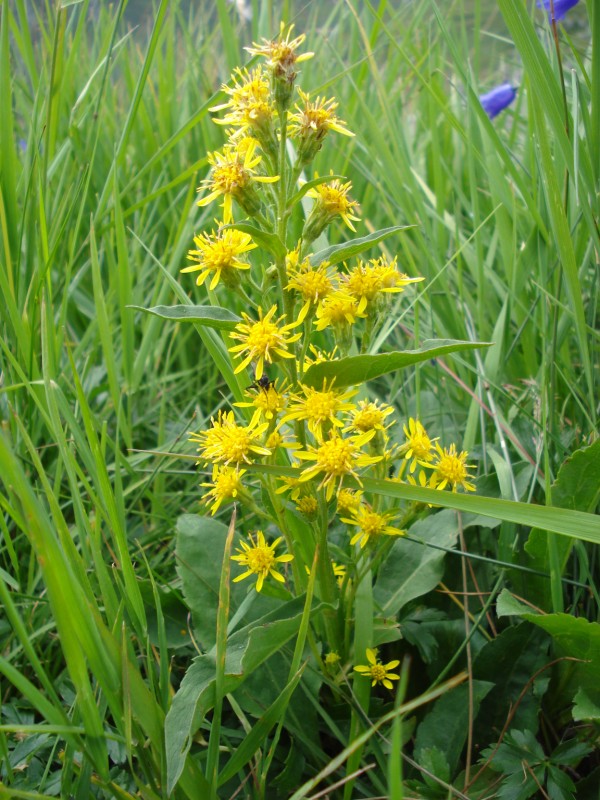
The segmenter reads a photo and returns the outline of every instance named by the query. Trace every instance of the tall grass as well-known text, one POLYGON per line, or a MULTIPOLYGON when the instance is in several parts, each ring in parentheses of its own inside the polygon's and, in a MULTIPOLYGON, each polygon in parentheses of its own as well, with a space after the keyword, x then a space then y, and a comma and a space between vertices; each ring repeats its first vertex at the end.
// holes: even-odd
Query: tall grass
MULTIPOLYGON (((552 484, 565 457, 590 441, 597 426, 600 131, 600 13, 593 0, 577 7, 556 48, 546 17, 516 0, 401 3, 253 3, 253 22, 244 24, 226 2, 190 4, 161 0, 140 27, 131 28, 124 2, 32 5, 25 0, 2 0, 0 36, 0 309, 2 533, 0 559, 2 717, 0 721, 1 797, 166 797, 164 718, 193 648, 173 558, 174 521, 182 511, 198 512, 198 479, 186 440, 222 404, 227 385, 211 359, 215 339, 200 340, 192 326, 170 325, 132 309, 177 301, 168 275, 177 282, 193 233, 211 221, 211 213, 195 207, 196 187, 207 168, 205 153, 220 146, 221 137, 208 112, 222 83, 242 56, 241 46, 276 31, 280 16, 296 22, 320 57, 304 65, 304 85, 339 98, 341 115, 358 137, 337 143, 333 159, 316 167, 352 176, 367 231, 402 223, 416 226, 384 247, 397 252, 406 271, 427 278, 414 306, 414 330, 400 317, 390 319, 373 348, 412 349, 428 337, 495 342, 483 356, 430 363, 378 382, 374 388, 407 415, 417 414, 447 438, 462 440, 480 463, 480 494, 552 505, 552 484), (503 78, 520 84, 516 106, 491 123, 476 96, 503 78), (24 738, 15 757, 15 733, 24 738)), ((580 605, 588 619, 596 620, 598 564, 593 546, 577 542, 573 563, 564 539, 551 537, 534 564, 521 551, 529 530, 504 520, 494 543, 481 531, 477 543, 493 574, 495 561, 525 565, 551 575, 551 611, 580 605), (565 578, 590 587, 585 595, 565 578)), ((198 761, 190 759, 173 797, 202 798, 209 787, 198 761)), ((323 754, 306 746, 307 771, 297 785, 324 768, 323 754)), ((401 774, 390 769, 391 797, 403 797, 401 774)), ((398 722, 391 742, 397 756, 404 733, 398 722)), ((224 748, 240 736, 222 728, 224 748)), ((202 294, 180 283, 198 303, 202 294)), ((370 791, 366 776, 358 791, 370 791)))

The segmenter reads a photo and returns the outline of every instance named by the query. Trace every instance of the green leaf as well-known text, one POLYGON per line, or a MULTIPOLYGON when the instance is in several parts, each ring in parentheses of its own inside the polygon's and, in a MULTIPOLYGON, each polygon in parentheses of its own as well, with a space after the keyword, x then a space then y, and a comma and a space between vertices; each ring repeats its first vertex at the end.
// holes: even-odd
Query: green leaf
POLYGON ((579 688, 583 688, 594 703, 600 702, 600 688, 597 677, 600 672, 600 624, 566 614, 560 613, 542 615, 534 613, 528 608, 524 611, 524 606, 511 596, 507 590, 503 590, 498 600, 497 611, 499 616, 507 614, 516 615, 540 627, 552 636, 557 656, 573 659, 578 659, 579 663, 567 660, 558 666, 561 677, 561 694, 564 699, 572 697, 579 688), (498 607, 502 600, 502 607, 498 607))
MULTIPOLYGON (((189 514, 179 516, 176 525, 176 549, 177 571, 182 581, 183 594, 187 604, 192 613, 195 633, 203 650, 209 650, 215 643, 220 575, 220 570, 214 566, 222 564, 226 538, 228 530, 227 526, 211 517, 189 514)), ((257 592, 249 595, 247 585, 232 582, 230 603, 232 617, 245 600, 251 604, 244 614, 246 624, 252 620, 260 617, 280 606, 281 602, 257 592)), ((234 536, 234 545, 239 544, 239 535, 234 536)))
POLYGON ((444 510, 416 523, 410 530, 411 538, 420 539, 423 544, 413 541, 407 541, 402 538, 397 539, 380 569, 374 589, 374 599, 386 616, 396 615, 409 601, 430 591, 436 586, 443 574, 445 551, 427 547, 429 541, 445 548, 453 548, 458 535, 457 513, 450 510, 444 510))
POLYGON ((583 689, 579 689, 575 695, 574 700, 574 705, 572 711, 574 721, 582 721, 591 720, 600 722, 600 706, 593 702, 588 695, 583 689))
POLYGON ((487 642, 476 655, 473 662, 473 674, 476 679, 492 681, 496 688, 483 701, 480 714, 476 724, 475 741, 490 741, 494 730, 501 730, 506 720, 507 709, 514 708, 515 712, 511 722, 511 727, 537 731, 539 709, 541 698, 538 693, 530 691, 517 703, 523 690, 531 677, 550 660, 547 655, 551 640, 549 636, 534 626, 524 622, 508 627, 492 640, 487 642))
POLYGON ((525 618, 525 615, 538 613, 532 611, 531 607, 516 599, 507 589, 503 589, 498 597, 496 605, 496 612, 498 617, 509 616, 517 616, 525 618))
POLYGON ((224 308, 211 306, 182 305, 168 306, 161 305, 149 308, 131 305, 128 308, 145 312, 166 319, 174 321, 193 322, 204 326, 222 330, 233 330, 238 322, 241 322, 241 318, 224 308))
MULTIPOLYGON (((451 778, 450 768, 444 752, 435 747, 421 748, 418 757, 418 763, 426 770, 431 773, 444 782, 449 782, 451 778)), ((439 785, 425 773, 421 776, 427 784, 433 789, 438 789, 439 785)))
POLYGON ((285 712, 291 697, 301 678, 304 667, 294 676, 272 704, 261 716, 258 722, 245 736, 219 775, 218 785, 222 785, 244 767, 263 743, 272 728, 279 720, 285 712))
MULTIPOLYGON (((180 776, 195 733, 201 724, 206 714, 213 706, 215 697, 215 648, 210 652, 195 659, 186 673, 165 720, 165 733, 167 764, 167 791, 172 792, 180 776)), ((224 694, 233 692, 256 668, 277 651, 298 632, 304 605, 304 596, 299 596, 257 621, 232 634, 228 639, 225 669, 224 694)), ((312 615, 318 614, 323 607, 320 603, 313 608, 312 615)))
POLYGON ((374 355, 359 355, 332 361, 313 364, 306 372, 302 382, 308 386, 320 388, 325 380, 335 379, 335 384, 337 388, 360 384, 381 376, 412 365, 455 352, 471 350, 491 346, 491 343, 473 342, 450 340, 426 340, 418 350, 397 351, 374 355))
MULTIPOLYGON (((415 744, 415 755, 420 762, 421 752, 431 748, 435 748, 445 755, 451 774, 455 770, 467 737, 469 716, 469 686, 463 685, 439 699, 417 728, 415 744)), ((481 702, 494 687, 494 683, 486 681, 473 680, 472 684, 473 694, 473 713, 476 717, 481 702)))
POLYGON ((355 239, 349 242, 331 246, 320 251, 310 256, 309 261, 314 268, 324 261, 328 261, 332 266, 361 253, 382 241, 395 233, 415 227, 412 225, 407 226, 395 226, 379 230, 365 237, 355 239))
POLYGON ((285 245, 277 234, 267 232, 248 223, 233 223, 221 226, 220 230, 229 229, 234 229, 248 234, 252 237, 253 241, 272 254, 275 258, 280 260, 284 258, 287 252, 285 245))
MULTIPOLYGON (((551 490, 552 506, 594 513, 597 507, 600 496, 600 439, 588 447, 578 450, 563 462, 551 490)), ((525 550, 531 558, 529 566, 544 572, 549 572, 548 543, 548 532, 537 528, 532 530, 525 545, 525 550)), ((527 584, 527 597, 538 606, 545 608, 550 607, 550 585, 547 579, 532 575, 527 584)), ((565 568, 572 549, 573 541, 568 539, 561 539, 556 541, 558 564, 562 575, 565 568)))

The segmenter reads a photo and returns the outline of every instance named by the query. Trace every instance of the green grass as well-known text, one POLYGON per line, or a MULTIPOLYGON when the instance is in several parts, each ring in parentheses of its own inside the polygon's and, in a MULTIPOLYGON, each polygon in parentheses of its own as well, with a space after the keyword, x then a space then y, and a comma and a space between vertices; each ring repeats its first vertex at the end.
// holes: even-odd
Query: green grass
MULTIPOLYGON (((207 170, 206 153, 223 143, 208 111, 246 45, 277 30, 280 16, 295 23, 319 56, 302 65, 303 85, 339 100, 339 114, 357 136, 333 139, 314 164, 320 173, 348 174, 362 207, 360 236, 393 225, 414 226, 380 243, 381 252, 397 254, 405 272, 427 278, 380 331, 372 349, 414 349, 429 338, 495 342, 479 355, 468 352, 376 379, 372 391, 397 406, 400 418, 416 414, 446 440, 460 441, 478 463, 480 505, 461 495, 454 507, 498 517, 495 528, 468 517, 467 548, 482 560, 470 562, 487 607, 471 599, 471 629, 448 597, 432 592, 407 617, 402 655, 424 668, 423 647, 409 638, 412 625, 440 640, 426 670, 431 683, 456 655, 458 671, 492 634, 485 615, 503 586, 550 611, 598 621, 598 557, 591 533, 599 497, 582 487, 593 462, 568 478, 570 494, 554 484, 564 460, 591 443, 597 432, 600 131, 600 14, 593 0, 581 1, 559 32, 566 93, 546 16, 516 0, 388 3, 279 4, 253 0, 253 22, 242 24, 229 3, 156 2, 144 25, 131 29, 124 3, 29 4, 26 0, 1 0, 0 42, 0 415, 1 419, 0 656, 3 710, 0 720, 0 797, 167 797, 164 720, 195 650, 174 557, 175 523, 181 513, 199 513, 198 475, 187 438, 224 405, 233 379, 218 333, 144 314, 132 308, 204 301, 204 293, 180 273, 194 233, 211 224, 215 211, 195 206, 196 189, 207 170), (519 83, 518 101, 503 115, 490 123, 476 96, 504 79, 519 83), (557 534, 530 536, 530 526, 575 533, 576 544, 557 534), (548 511, 558 494, 563 510, 548 511)), ((251 732, 236 775, 254 773, 240 796, 261 797, 261 788, 286 771, 297 800, 344 778, 346 757, 353 771, 374 763, 353 785, 357 798, 384 795, 397 798, 428 789, 402 782, 436 770, 413 752, 414 723, 424 719, 416 696, 430 686, 402 676, 405 695, 380 729, 365 714, 369 697, 346 696, 354 711, 352 730, 338 705, 320 704, 305 674, 294 691, 304 653, 292 651, 268 720, 279 726, 277 748, 247 697, 224 695, 220 670, 215 733, 205 723, 172 798, 216 797, 220 746, 230 752, 251 732), (288 704, 292 691, 314 710, 323 734, 321 741, 306 741, 296 705, 288 704), (414 765, 398 766, 401 747, 414 765)), ((542 709, 557 736, 567 728, 567 677, 542 709)), ((372 634, 371 586, 363 581, 354 641, 363 650, 372 634)), ((447 555, 444 582, 466 603, 459 556, 447 555)), ((463 792, 465 755, 452 775, 440 779, 463 792)), ((217 652, 223 656, 228 620, 222 604, 217 652)), ((496 742, 487 729, 478 747, 496 742)), ((345 240, 338 228, 331 243, 345 240)), ((588 762, 583 777, 599 765, 588 762)))

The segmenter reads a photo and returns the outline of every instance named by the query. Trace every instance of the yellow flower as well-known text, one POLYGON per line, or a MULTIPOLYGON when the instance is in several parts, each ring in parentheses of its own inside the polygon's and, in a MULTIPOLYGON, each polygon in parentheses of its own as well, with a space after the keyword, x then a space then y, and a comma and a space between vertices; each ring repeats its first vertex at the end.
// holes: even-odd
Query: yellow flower
POLYGON ((406 532, 389 525, 395 518, 395 512, 375 512, 369 504, 361 504, 358 508, 350 511, 351 517, 347 518, 342 518, 342 522, 352 526, 358 526, 359 530, 351 539, 350 544, 353 545, 360 540, 360 547, 363 549, 371 537, 377 538, 380 535, 401 536, 406 532))
POLYGON ((436 461, 422 463, 422 466, 435 470, 429 480, 429 485, 441 491, 449 484, 452 488, 452 492, 456 492, 459 485, 467 491, 476 491, 475 485, 469 482, 474 477, 467 472, 473 465, 467 465, 468 452, 464 451, 457 453, 456 444, 451 444, 449 448, 442 448, 436 443, 436 461))
POLYGON ((216 113, 227 109, 231 109, 222 119, 214 120, 217 124, 227 125, 231 124, 244 130, 248 128, 256 128, 261 129, 268 128, 272 124, 275 112, 271 97, 268 77, 263 72, 262 67, 259 66, 251 72, 246 69, 236 68, 232 77, 232 87, 225 84, 220 88, 231 98, 226 102, 209 109, 211 113, 216 113))
POLYGON ((196 281, 197 285, 202 285, 209 275, 215 272, 209 287, 213 291, 222 277, 225 284, 231 288, 236 284, 235 270, 250 270, 250 265, 245 261, 240 260, 239 256, 257 247, 249 234, 232 229, 226 229, 215 233, 214 229, 210 234, 203 233, 199 236, 194 236, 194 243, 198 249, 188 251, 188 258, 196 263, 181 270, 182 274, 202 270, 196 281))
POLYGON ((277 563, 291 562, 293 555, 289 554, 275 556, 274 552, 282 537, 277 538, 272 544, 268 545, 262 531, 258 531, 256 535, 256 541, 249 535, 251 546, 242 541, 240 553, 230 558, 248 568, 246 572, 234 578, 233 582, 238 582, 254 574, 257 575, 256 590, 260 592, 266 577, 270 576, 280 582, 285 582, 284 576, 277 572, 275 568, 277 563))
POLYGON ((309 518, 314 518, 318 509, 318 499, 313 495, 306 495, 298 498, 296 505, 297 510, 309 518))
POLYGON ((290 291, 296 291, 305 303, 298 315, 298 320, 303 321, 312 306, 316 306, 316 304, 334 290, 334 272, 329 267, 329 262, 323 261, 316 267, 312 267, 308 258, 304 259, 299 265, 293 256, 297 251, 292 251, 286 259, 287 274, 289 279, 286 289, 290 291))
POLYGON ((203 496, 202 501, 205 504, 214 503, 211 507, 211 515, 214 515, 224 501, 231 499, 236 499, 238 495, 243 489, 241 478, 247 471, 243 469, 239 470, 232 467, 222 466, 215 464, 213 468, 212 477, 212 482, 201 483, 201 486, 212 488, 203 496))
POLYGON ((324 664, 327 670, 330 671, 337 667, 340 657, 338 653, 334 651, 329 651, 325 656, 324 660, 324 664))
POLYGON ((303 490, 302 482, 300 478, 290 477, 281 477, 282 485, 276 489, 276 494, 282 494, 287 491, 290 491, 290 499, 293 501, 297 501, 303 490))
POLYGON ((327 295, 322 302, 318 305, 316 313, 316 319, 314 323, 317 330, 323 330, 328 327, 332 327, 335 329, 344 329, 354 324, 358 318, 366 316, 363 312, 359 312, 357 299, 346 292, 340 291, 336 291, 327 295))
POLYGON ((372 679, 372 687, 381 682, 386 689, 393 689, 392 681, 399 681, 399 675, 389 672, 400 664, 400 660, 394 660, 384 665, 379 662, 377 658, 377 651, 369 648, 366 648, 366 657, 369 665, 358 665, 354 667, 355 671, 372 679))
POLYGON ((337 496, 337 513, 340 514, 351 513, 359 507, 361 502, 362 492, 358 490, 341 489, 337 496))
POLYGON ((290 122, 289 132, 291 137, 299 139, 298 150, 298 158, 299 162, 306 165, 311 163, 317 153, 321 149, 323 141, 328 131, 332 130, 350 137, 355 135, 345 127, 345 122, 336 117, 335 110, 339 105, 333 98, 328 100, 323 97, 318 97, 311 102, 309 94, 299 89, 299 93, 303 103, 303 107, 296 105, 296 113, 292 113, 289 118, 290 122))
POLYGON ((315 446, 309 446, 306 451, 297 451, 296 457, 316 463, 305 468, 300 477, 301 481, 311 480, 319 474, 323 475, 319 488, 326 487, 326 499, 330 501, 337 487, 338 492, 345 476, 351 475, 360 483, 356 469, 374 464, 381 460, 381 456, 369 456, 361 452, 360 448, 372 437, 371 433, 343 438, 335 431, 331 431, 329 439, 315 446))
POLYGON ((362 312, 366 309, 367 305, 373 301, 381 291, 383 287, 382 279, 379 270, 360 261, 357 266, 346 275, 341 276, 341 286, 358 301, 358 311, 362 312))
POLYGON ((371 259, 369 263, 378 272, 382 285, 381 292, 396 293, 404 291, 404 287, 410 284, 423 281, 424 277, 411 278, 404 273, 399 272, 397 265, 397 256, 390 262, 384 255, 377 259, 371 259))
POLYGON ((233 463, 239 466, 242 462, 250 464, 256 455, 270 455, 270 450, 259 443, 268 427, 267 423, 259 424, 258 418, 254 418, 247 426, 240 426, 236 422, 232 411, 226 412, 220 411, 217 420, 211 419, 212 427, 207 430, 191 434, 190 440, 199 444, 198 451, 203 461, 228 465, 233 463))
POLYGON ((418 463, 431 461, 433 457, 432 448, 437 439, 430 439, 424 427, 421 422, 410 417, 407 425, 402 426, 407 441, 401 446, 401 451, 407 460, 412 459, 410 466, 410 473, 414 473, 418 463))
POLYGON ((291 37, 294 25, 290 25, 289 29, 285 32, 285 24, 281 21, 279 39, 271 40, 263 39, 261 45, 253 42, 252 47, 244 47, 250 54, 263 56, 267 58, 268 65, 278 74, 291 71, 295 64, 309 59, 315 54, 311 52, 297 55, 295 51, 305 41, 306 35, 302 34, 292 39, 291 37))
POLYGON ((343 430, 348 431, 353 430, 362 433, 373 430, 380 431, 385 431, 394 421, 385 426, 385 421, 388 416, 394 412, 394 409, 389 405, 375 401, 359 400, 358 407, 350 412, 350 424, 343 430))
POLYGON ((284 358, 294 358, 293 353, 288 352, 288 346, 302 337, 301 333, 288 336, 289 331, 301 324, 297 321, 279 327, 285 315, 276 320, 272 320, 278 308, 274 304, 264 317, 262 307, 258 307, 259 321, 254 321, 245 312, 241 313, 245 321, 237 324, 230 337, 239 340, 243 343, 228 349, 238 357, 245 353, 244 360, 235 368, 235 374, 239 373, 253 361, 256 361, 255 380, 260 380, 263 374, 265 361, 271 364, 274 355, 284 358))
POLYGON ((219 196, 223 194, 223 220, 226 225, 233 220, 232 202, 234 198, 238 201, 246 213, 253 217, 260 209, 261 203, 253 182, 271 183, 280 180, 278 176, 269 177, 257 175, 254 170, 261 161, 261 155, 254 156, 255 147, 253 139, 243 147, 242 153, 238 147, 230 144, 225 146, 222 152, 214 152, 209 154, 208 159, 212 167, 211 176, 203 181, 201 188, 209 188, 209 193, 196 203, 201 207, 209 204, 219 196))
MULTIPOLYGON (((249 396, 253 398, 251 402, 238 402, 233 404, 237 407, 248 408, 255 408, 260 418, 270 421, 276 418, 278 414, 282 412, 287 403, 286 387, 285 383, 278 388, 276 382, 269 381, 265 386, 258 386, 255 393, 249 396)), ((254 384, 249 388, 255 388, 254 384)), ((267 377, 263 374, 263 379, 267 377)))
POLYGON ((308 428, 317 440, 321 441, 323 436, 323 426, 331 426, 342 427, 343 423, 336 415, 350 411, 355 408, 354 403, 348 401, 356 395, 358 390, 352 390, 344 392, 336 391, 333 387, 333 380, 328 387, 324 378, 322 389, 318 390, 308 386, 300 385, 303 395, 295 394, 291 396, 291 401, 286 414, 282 422, 288 422, 292 420, 307 420, 308 428))
POLYGON ((352 231, 356 232, 352 222, 361 219, 352 213, 358 209, 358 202, 349 199, 348 194, 352 186, 351 181, 343 184, 338 178, 329 183, 321 184, 309 190, 306 195, 315 199, 315 203, 307 220, 305 228, 305 238, 313 241, 322 231, 326 225, 338 216, 342 218, 344 222, 352 231))

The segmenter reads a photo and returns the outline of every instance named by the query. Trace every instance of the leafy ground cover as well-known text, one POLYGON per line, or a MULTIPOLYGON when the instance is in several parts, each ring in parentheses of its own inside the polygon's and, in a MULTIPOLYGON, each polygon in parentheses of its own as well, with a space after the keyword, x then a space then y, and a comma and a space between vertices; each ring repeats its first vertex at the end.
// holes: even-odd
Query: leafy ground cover
MULTIPOLYGON (((598 622, 600 447, 597 439, 600 127, 600 12, 592 0, 575 4, 555 26, 545 11, 519 1, 434 3, 253 4, 251 21, 226 3, 157 2, 137 29, 121 4, 59 3, 36 10, 23 0, 3 0, 0 32, 1 521, 0 618, 2 692, 0 797, 153 798, 596 797, 598 781, 600 630, 598 622), (336 267, 357 256, 398 261, 403 274, 424 278, 387 306, 378 326, 343 361, 312 365, 313 389, 335 376, 339 388, 364 383, 359 399, 391 406, 397 423, 386 433, 398 456, 362 480, 373 509, 403 512, 406 534, 368 548, 369 568, 329 505, 324 511, 329 548, 347 573, 333 595, 298 543, 294 562, 280 561, 285 587, 269 577, 258 594, 227 556, 259 529, 297 544, 312 524, 284 494, 277 527, 263 519, 276 507, 266 490, 233 512, 226 496, 213 517, 201 501, 213 467, 203 468, 189 434, 207 431, 256 378, 251 401, 267 391, 259 375, 233 373, 240 361, 221 344, 249 305, 227 289, 182 273, 195 236, 212 229, 219 204, 197 207, 198 189, 226 135, 208 110, 228 100, 219 87, 251 57, 242 47, 277 34, 281 18, 294 23, 315 57, 301 63, 301 86, 313 96, 334 97, 352 138, 332 131, 306 171, 350 180, 360 207, 355 234, 336 221, 311 248, 336 267), (410 418, 468 455, 477 491, 448 492, 408 481, 404 426, 410 418), (490 120, 477 97, 505 80, 518 89, 510 108, 490 120)), ((287 201, 295 206, 283 252, 294 246, 310 203, 291 179, 287 201)), ((275 236, 259 236, 263 255, 248 254, 254 270, 284 261, 275 236)), ((295 474, 280 461, 261 465, 255 485, 295 474)))

